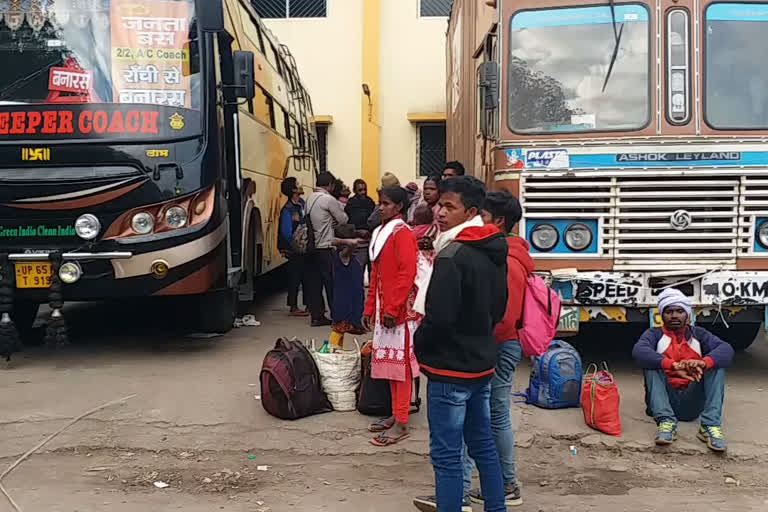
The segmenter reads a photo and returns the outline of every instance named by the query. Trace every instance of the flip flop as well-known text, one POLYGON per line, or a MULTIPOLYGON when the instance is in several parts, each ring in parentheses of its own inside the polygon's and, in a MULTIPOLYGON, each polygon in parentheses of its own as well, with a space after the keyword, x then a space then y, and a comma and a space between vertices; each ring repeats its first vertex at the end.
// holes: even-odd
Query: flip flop
POLYGON ((375 446, 384 447, 389 446, 405 440, 411 436, 409 432, 402 433, 397 436, 392 436, 383 432, 369 441, 375 446))
POLYGON ((384 432, 390 429, 394 425, 395 421, 389 422, 389 418, 384 418, 372 424, 368 427, 369 432, 377 433, 378 432, 384 432))

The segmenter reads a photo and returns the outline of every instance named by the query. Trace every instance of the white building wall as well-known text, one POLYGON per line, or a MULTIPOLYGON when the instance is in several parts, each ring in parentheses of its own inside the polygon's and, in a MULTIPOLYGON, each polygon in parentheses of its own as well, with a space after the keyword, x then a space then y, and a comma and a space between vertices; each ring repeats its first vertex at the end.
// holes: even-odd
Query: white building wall
POLYGON ((328 169, 349 184, 360 176, 361 157, 361 118, 362 32, 362 0, 328 0, 328 17, 318 18, 264 19, 265 24, 272 30, 281 42, 289 47, 296 60, 300 75, 309 92, 313 105, 315 115, 331 115, 334 120, 328 131, 328 169))

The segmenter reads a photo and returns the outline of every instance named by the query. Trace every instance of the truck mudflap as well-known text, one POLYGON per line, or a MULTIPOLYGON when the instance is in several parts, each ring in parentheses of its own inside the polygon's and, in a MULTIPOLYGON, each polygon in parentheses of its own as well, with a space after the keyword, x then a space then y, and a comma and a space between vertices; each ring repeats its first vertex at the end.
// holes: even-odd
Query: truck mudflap
POLYGON ((626 272, 581 272, 573 271, 554 271, 548 277, 551 285, 559 294, 563 302, 559 330, 560 334, 577 333, 581 324, 591 322, 647 323, 654 327, 661 324, 656 306, 658 294, 664 289, 671 287, 677 288, 690 297, 694 305, 694 322, 707 324, 724 323, 748 323, 761 322, 768 318, 768 272, 714 271, 703 273, 668 272, 652 273, 626 272))

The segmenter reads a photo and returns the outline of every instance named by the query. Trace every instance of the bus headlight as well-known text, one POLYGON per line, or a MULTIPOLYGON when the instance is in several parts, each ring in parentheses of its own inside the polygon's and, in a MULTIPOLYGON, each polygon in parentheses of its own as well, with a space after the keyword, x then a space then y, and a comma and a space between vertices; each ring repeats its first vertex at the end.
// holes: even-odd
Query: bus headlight
POLYGON ((183 208, 178 206, 174 206, 167 209, 165 213, 165 221, 168 227, 175 229, 182 228, 187 224, 188 216, 187 211, 183 208))
POLYGON ((131 223, 131 227, 135 233, 141 235, 148 234, 152 232, 154 228, 154 220, 153 216, 146 212, 139 212, 132 217, 131 223))
POLYGON ((94 240, 99 234, 101 227, 99 220, 93 214, 84 214, 77 219, 75 223, 75 231, 79 237, 85 240, 94 240))
POLYGON ((536 250, 544 252, 551 251, 557 244, 559 240, 559 234, 556 228, 550 224, 538 224, 533 229, 530 236, 531 243, 536 250))
POLYGON ((577 252, 585 250, 592 244, 593 238, 592 232, 588 226, 582 223, 574 223, 567 228, 564 235, 564 241, 567 247, 572 250, 577 252))
POLYGON ((59 271, 59 279, 65 284, 74 284, 81 278, 82 274, 82 270, 79 264, 75 262, 65 262, 60 266, 59 271))
POLYGON ((758 240, 759 244, 765 248, 768 248, 768 222, 764 222, 758 229, 758 240))

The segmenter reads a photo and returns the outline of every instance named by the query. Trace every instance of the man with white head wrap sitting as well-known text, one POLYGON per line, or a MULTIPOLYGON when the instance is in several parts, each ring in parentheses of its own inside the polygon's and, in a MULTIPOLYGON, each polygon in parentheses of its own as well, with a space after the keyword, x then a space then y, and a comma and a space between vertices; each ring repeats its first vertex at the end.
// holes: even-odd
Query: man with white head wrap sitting
POLYGON ((633 348, 633 356, 638 365, 644 370, 647 414, 655 419, 658 426, 658 433, 655 440, 657 445, 670 445, 677 437, 678 421, 693 421, 700 416, 701 425, 697 438, 708 445, 711 450, 721 452, 726 450, 726 443, 721 426, 725 386, 725 370, 731 363, 734 352, 730 345, 703 328, 689 326, 692 315, 692 304, 690 299, 677 289, 666 289, 659 295, 658 306, 664 327, 647 329, 633 348))

